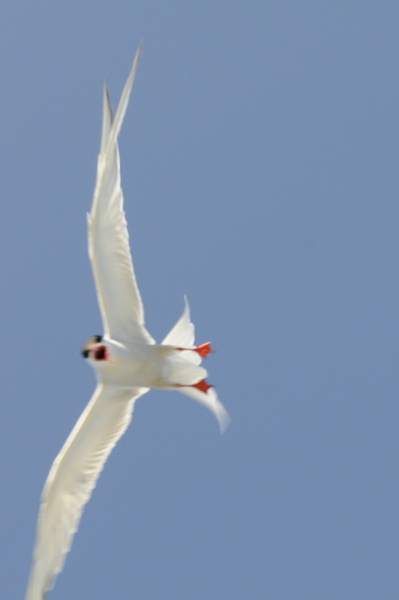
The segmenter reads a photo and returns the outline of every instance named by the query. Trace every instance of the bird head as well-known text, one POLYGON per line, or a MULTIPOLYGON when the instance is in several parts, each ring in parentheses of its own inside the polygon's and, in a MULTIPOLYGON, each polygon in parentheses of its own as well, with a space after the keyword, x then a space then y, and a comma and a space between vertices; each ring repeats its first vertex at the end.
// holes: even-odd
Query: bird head
POLYGON ((85 359, 90 359, 95 362, 110 361, 110 352, 108 346, 104 342, 103 337, 99 335, 93 336, 86 342, 81 351, 82 354, 85 359))

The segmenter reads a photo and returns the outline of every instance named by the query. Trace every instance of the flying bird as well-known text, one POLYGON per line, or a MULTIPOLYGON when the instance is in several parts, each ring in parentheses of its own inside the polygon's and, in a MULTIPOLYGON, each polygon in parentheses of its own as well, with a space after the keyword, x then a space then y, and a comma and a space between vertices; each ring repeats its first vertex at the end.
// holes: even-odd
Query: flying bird
POLYGON ((118 137, 127 108, 140 56, 140 47, 136 54, 117 109, 114 116, 106 85, 104 93, 101 141, 93 203, 88 219, 88 245, 104 332, 89 339, 82 349, 83 356, 94 369, 97 379, 97 386, 91 399, 81 415, 52 465, 43 490, 39 515, 33 561, 25 600, 44 600, 48 591, 53 587, 57 574, 62 570, 80 521, 83 509, 90 497, 99 475, 111 451, 130 423, 135 401, 152 388, 178 391, 201 403, 215 414, 222 433, 229 422, 229 416, 213 389, 206 380, 207 372, 199 363, 212 351, 210 343, 194 346, 194 330, 187 300, 183 314, 161 344, 157 344, 145 327, 143 305, 134 272, 124 211, 120 175, 118 137))

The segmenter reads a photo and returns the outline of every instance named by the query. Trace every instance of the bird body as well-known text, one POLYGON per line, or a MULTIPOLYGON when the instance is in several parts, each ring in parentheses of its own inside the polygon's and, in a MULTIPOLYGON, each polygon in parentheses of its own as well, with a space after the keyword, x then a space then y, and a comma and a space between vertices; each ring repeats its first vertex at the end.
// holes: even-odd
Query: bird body
POLYGON ((106 358, 99 360, 89 355, 88 360, 93 366, 97 372, 98 379, 104 384, 119 387, 144 387, 164 389, 173 388, 176 384, 183 385, 190 385, 198 382, 206 377, 207 373, 205 369, 180 356, 181 352, 177 351, 175 347, 167 345, 150 345, 139 342, 123 343, 103 338, 97 349, 93 349, 92 353, 102 352, 106 358))
POLYGON ((214 413, 223 432, 229 421, 229 416, 217 397, 215 390, 206 382, 207 372, 199 363, 212 351, 209 343, 199 346, 194 346, 194 326, 191 321, 188 303, 186 299, 183 314, 161 344, 157 345, 145 327, 143 306, 136 280, 129 245, 129 238, 123 206, 123 197, 120 181, 119 153, 117 140, 127 107, 140 55, 139 48, 114 117, 106 86, 104 92, 103 126, 92 210, 88 217, 89 252, 105 334, 91 337, 82 349, 82 354, 95 370, 97 386, 92 397, 54 461, 44 486, 39 515, 33 562, 25 600, 43 600, 54 584, 56 576, 62 569, 85 505, 90 497, 100 473, 111 451, 130 423, 136 400, 152 388, 178 391, 201 403, 214 413))

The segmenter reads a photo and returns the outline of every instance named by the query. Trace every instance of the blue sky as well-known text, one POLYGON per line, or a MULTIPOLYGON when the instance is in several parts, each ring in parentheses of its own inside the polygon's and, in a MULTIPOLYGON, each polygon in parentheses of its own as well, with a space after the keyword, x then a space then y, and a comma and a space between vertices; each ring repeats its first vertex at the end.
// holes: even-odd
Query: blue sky
POLYGON ((134 600, 242 600, 397 599, 399 591, 399 549, 398 256, 398 5, 393 2, 260 2, 120 2, 4 2, 0 24, 1 213, 0 231, 2 330, 2 417, 0 421, 0 461, 3 484, 0 499, 0 597, 23 599, 29 571, 40 495, 49 467, 95 387, 93 372, 79 356, 81 344, 102 330, 87 252, 85 213, 90 209, 100 136, 102 84, 106 75, 115 106, 139 42, 143 40, 143 54, 120 141, 123 183, 132 250, 150 332, 160 341, 183 310, 183 294, 188 294, 199 343, 212 339, 217 352, 207 360, 211 378, 234 421, 222 438, 213 415, 180 394, 152 392, 137 403, 133 422, 109 460, 85 513, 71 552, 49 600, 128 598, 134 600))

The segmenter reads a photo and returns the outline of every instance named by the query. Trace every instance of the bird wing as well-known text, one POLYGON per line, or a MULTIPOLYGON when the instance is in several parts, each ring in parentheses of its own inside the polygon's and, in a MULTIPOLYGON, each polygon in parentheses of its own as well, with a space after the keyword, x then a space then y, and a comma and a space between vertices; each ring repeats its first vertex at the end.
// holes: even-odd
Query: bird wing
POLYGON ((144 325, 144 313, 142 301, 135 277, 129 245, 129 238, 123 204, 123 195, 121 187, 119 153, 117 140, 127 108, 140 54, 140 47, 135 56, 132 68, 125 85, 116 113, 114 117, 107 88, 104 86, 103 120, 100 153, 98 159, 96 184, 91 212, 88 216, 88 232, 89 254, 92 265, 97 293, 105 333, 115 340, 135 340, 146 343, 155 343, 144 325))
POLYGON ((33 565, 30 576, 26 600, 44 600, 46 593, 52 588, 57 574, 62 570, 66 557, 66 553, 70 550, 74 534, 77 530, 84 506, 90 497, 99 475, 111 451, 130 423, 135 400, 149 389, 145 388, 122 389, 99 384, 90 401, 81 415, 52 465, 44 487, 38 523, 33 565))

